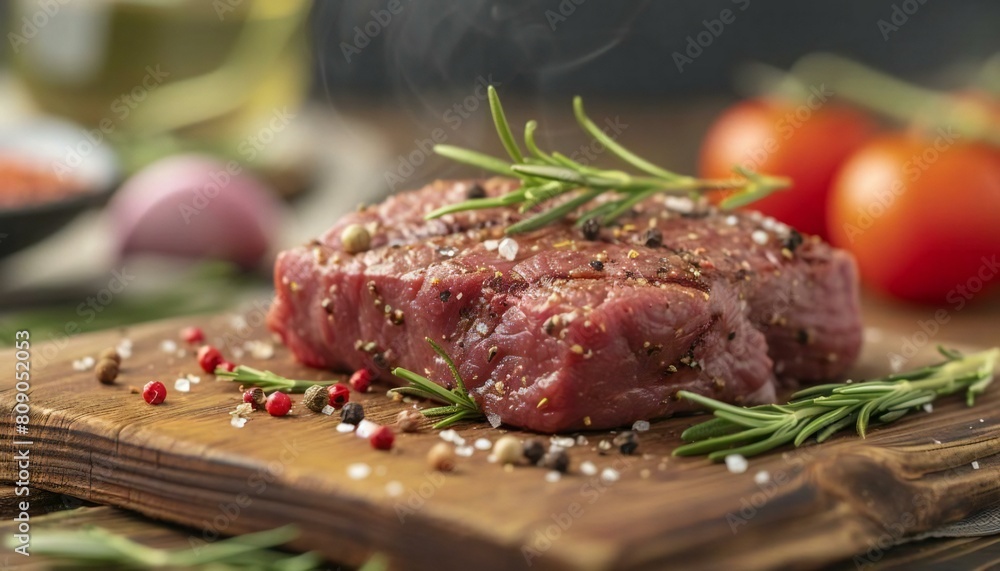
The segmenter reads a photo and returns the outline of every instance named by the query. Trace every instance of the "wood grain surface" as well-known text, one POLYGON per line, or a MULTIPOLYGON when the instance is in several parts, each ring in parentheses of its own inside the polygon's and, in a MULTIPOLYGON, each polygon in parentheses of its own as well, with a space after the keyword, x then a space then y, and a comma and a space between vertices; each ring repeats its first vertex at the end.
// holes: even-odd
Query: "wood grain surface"
MULTIPOLYGON (((917 413, 862 440, 849 436, 753 459, 747 473, 737 475, 704 460, 670 458, 680 432, 698 419, 688 417, 655 422, 635 455, 600 454, 596 446, 609 432, 584 433, 588 444, 571 447, 572 470, 556 483, 547 482, 545 469, 522 467, 506 471, 480 451, 460 460, 457 471, 446 476, 427 470, 426 453, 440 438, 430 430, 399 435, 393 452, 373 451, 365 440, 335 431, 336 421, 296 405, 291 416, 278 419, 257 412, 242 430, 231 426, 228 413, 240 401, 237 387, 201 374, 190 351, 184 358, 160 350, 162 341, 176 338, 179 327, 200 321, 213 340, 232 345, 253 337, 269 338, 263 329, 234 328, 229 316, 151 323, 125 331, 109 331, 73 338, 43 370, 33 370, 31 399, 32 487, 130 509, 154 518, 190 526, 189 541, 212 541, 218 536, 272 528, 283 523, 297 522, 305 531, 296 548, 320 550, 332 559, 358 565, 376 550, 389 554, 401 567, 419 569, 620 569, 807 568, 830 564, 902 537, 956 521, 1000 500, 1000 400, 995 389, 970 410, 957 398, 938 402, 932 414, 917 413), (98 353, 126 336, 135 343, 116 386, 99 385, 91 372, 74 371, 72 360, 98 353), (204 377, 186 394, 171 390, 165 404, 151 407, 129 389, 156 378, 172 389, 174 379, 189 372, 204 377), (617 470, 621 479, 611 482, 579 472, 582 461, 617 470), (371 476, 357 480, 347 477, 348 467, 358 462, 372 467, 371 476), (770 474, 766 484, 756 481, 761 470, 770 474)), ((245 356, 242 362, 300 378, 330 378, 329 374, 297 366, 284 348, 276 347, 275 357, 261 362, 245 356)), ((361 397, 370 419, 387 423, 408 404, 392 402, 381 387, 361 397)), ((859 376, 885 373, 887 349, 871 341, 859 367, 859 376)), ((496 439, 503 431, 470 423, 457 429, 470 443, 478 438, 496 439)), ((0 478, 13 480, 12 448, 4 446, 0 460, 0 478)), ((14 405, 14 389, 4 383, 0 402, 9 411, 14 405)), ((0 434, 12 439, 12 416, 2 416, 0 434)), ((13 352, 0 356, 0 369, 14 371, 13 352)))

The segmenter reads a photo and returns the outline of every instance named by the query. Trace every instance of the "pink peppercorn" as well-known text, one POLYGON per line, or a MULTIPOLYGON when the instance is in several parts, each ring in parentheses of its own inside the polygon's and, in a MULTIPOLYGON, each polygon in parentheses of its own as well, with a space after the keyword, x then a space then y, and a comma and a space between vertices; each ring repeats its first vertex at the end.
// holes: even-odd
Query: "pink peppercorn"
POLYGON ((196 344, 204 341, 204 333, 202 329, 198 327, 190 326, 181 330, 180 335, 181 339, 190 344, 196 344))
POLYGON ((378 450, 390 450, 393 445, 395 437, 393 431, 387 426, 380 426, 375 429, 369 438, 369 441, 372 447, 378 450))
POLYGON ((200 366, 206 373, 214 373, 215 369, 222 363, 224 362, 224 358, 219 350, 213 346, 209 345, 204 345, 198 350, 197 359, 200 366))
POLYGON ((236 364, 224 360, 216 366, 228 372, 234 371, 237 366, 236 364))
POLYGON ((273 416, 284 416, 290 411, 291 405, 291 399, 287 394, 280 392, 275 392, 268 396, 265 405, 268 413, 273 416))
POLYGON ((364 393, 368 391, 373 377, 372 373, 367 369, 359 369, 353 373, 349 380, 350 386, 356 391, 360 393, 364 393))
POLYGON ((335 409, 339 409, 350 400, 350 391, 347 386, 341 383, 333 384, 328 388, 329 398, 329 402, 335 409))
POLYGON ((166 388, 162 382, 158 381, 149 381, 144 387, 142 393, 143 398, 149 405, 157 405, 165 401, 167 392, 166 388))

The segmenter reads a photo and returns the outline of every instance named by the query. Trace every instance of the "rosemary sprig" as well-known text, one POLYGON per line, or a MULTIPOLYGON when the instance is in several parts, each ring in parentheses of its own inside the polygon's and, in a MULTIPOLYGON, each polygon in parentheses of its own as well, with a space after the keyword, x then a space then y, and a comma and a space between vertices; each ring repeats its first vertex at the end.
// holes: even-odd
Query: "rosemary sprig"
MULTIPOLYGON (((294 526, 284 526, 272 530, 244 535, 214 542, 194 550, 188 547, 171 550, 153 548, 136 542, 126 537, 98 527, 89 527, 75 531, 43 530, 33 532, 31 540, 31 554, 46 557, 63 567, 93 568, 99 565, 120 569, 179 568, 209 568, 215 570, 255 569, 281 571, 305 571, 318 569, 323 559, 315 553, 292 555, 273 550, 297 537, 298 532, 294 526)), ((14 538, 7 538, 8 547, 14 548, 14 538)))
POLYGON ((455 212, 488 208, 517 206, 522 213, 536 208, 558 197, 576 192, 572 199, 544 210, 508 227, 505 233, 514 234, 536 229, 562 219, 601 196, 610 193, 615 197, 585 212, 577 220, 577 225, 597 216, 604 225, 611 224, 638 202, 657 193, 679 194, 695 197, 702 193, 717 190, 734 190, 720 205, 727 209, 744 206, 790 184, 790 179, 759 174, 740 167, 734 168, 735 177, 728 179, 701 179, 675 173, 657 166, 627 149, 600 129, 586 114, 580 96, 573 99, 574 115, 581 128, 621 160, 637 170, 641 174, 630 174, 620 170, 602 169, 583 164, 557 152, 547 153, 539 148, 534 137, 538 122, 531 120, 525 125, 523 137, 528 154, 523 153, 514 137, 495 89, 491 85, 488 90, 488 98, 497 133, 512 162, 474 151, 449 145, 437 145, 433 148, 440 155, 487 171, 522 179, 521 187, 502 196, 473 199, 439 208, 426 215, 427 220, 455 212))
POLYGON ((715 418, 688 428, 680 437, 688 443, 674 450, 673 455, 684 456, 707 454, 710 460, 717 461, 730 454, 755 455, 789 443, 799 446, 814 435, 819 443, 852 424, 863 439, 871 422, 890 423, 912 411, 932 402, 939 396, 965 391, 968 406, 972 406, 976 396, 984 392, 993 379, 994 368, 1000 355, 1000 349, 996 348, 967 356, 942 348, 938 349, 947 360, 938 364, 865 382, 829 384, 812 387, 795 393, 788 404, 739 407, 686 391, 679 391, 678 395, 712 410, 715 418))
POLYGON ((431 400, 445 405, 421 410, 422 414, 429 417, 445 416, 447 417, 433 425, 433 429, 441 429, 463 420, 476 420, 484 417, 475 401, 470 397, 458 370, 453 361, 441 347, 430 338, 425 338, 433 349, 446 363, 455 381, 455 388, 450 390, 416 373, 406 369, 397 367, 392 370, 392 374, 409 382, 409 386, 393 388, 390 392, 431 400))
POLYGON ((301 393, 313 385, 326 386, 336 383, 335 380, 312 381, 308 380, 295 380, 286 378, 269 371, 264 371, 244 365, 239 365, 232 372, 218 367, 215 372, 216 377, 240 383, 246 385, 259 387, 267 391, 278 390, 294 393, 301 393))

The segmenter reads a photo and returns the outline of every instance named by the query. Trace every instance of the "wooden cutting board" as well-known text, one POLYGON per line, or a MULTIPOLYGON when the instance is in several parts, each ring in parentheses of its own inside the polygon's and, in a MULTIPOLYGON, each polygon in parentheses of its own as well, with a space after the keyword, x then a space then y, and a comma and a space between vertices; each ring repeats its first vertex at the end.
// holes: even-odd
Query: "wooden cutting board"
MULTIPOLYGON (((53 353, 43 340, 34 340, 30 422, 31 486, 120 507, 194 528, 191 544, 294 522, 304 530, 296 548, 319 550, 334 560, 356 565, 378 550, 408 569, 658 569, 675 565, 688 569, 812 567, 858 554, 876 561, 894 539, 956 521, 1000 501, 1000 387, 995 388, 970 410, 956 397, 937 402, 932 414, 918 413, 860 439, 849 436, 751 459, 749 471, 739 475, 701 459, 670 458, 681 431, 698 419, 688 417, 655 422, 634 456, 600 455, 596 446, 609 432, 583 433, 587 443, 571 447, 572 470, 556 482, 546 482, 546 470, 526 466, 506 471, 478 450, 447 476, 427 470, 426 453, 441 438, 433 431, 399 435, 393 452, 375 451, 362 439, 335 431, 337 421, 296 405, 291 416, 277 419, 258 412, 242 429, 231 426, 229 413, 241 399, 236 386, 201 374, 190 350, 184 358, 161 350, 162 341, 175 339, 182 325, 200 324, 215 343, 271 338, 262 327, 234 329, 231 317, 220 316, 159 322, 71 338, 42 369, 42 352, 53 353), (114 345, 127 337, 135 346, 115 386, 99 385, 92 371, 75 371, 72 362, 114 345), (163 380, 171 390, 165 404, 151 407, 129 389, 153 379, 163 380), (589 459, 600 471, 613 467, 621 477, 615 482, 581 474, 579 466, 589 459), (189 373, 203 376, 188 394, 173 390, 174 379, 189 373), (372 473, 362 480, 347 477, 351 464, 367 464, 372 473)), ((300 378, 331 378, 330 374, 298 366, 285 349, 276 345, 273 359, 242 358, 241 362, 300 378)), ((384 385, 361 397, 370 419, 388 423, 406 405, 384 397, 384 385)), ((889 348, 869 341, 857 375, 885 374, 889 348)), ((496 440, 504 431, 469 423, 457 429, 470 444, 480 438, 496 440)), ((16 478, 10 445, 0 449, 0 477, 7 482, 16 478)), ((12 382, 0 388, 0 404, 9 412, 16 402, 12 382)), ((14 439, 13 415, 0 417, 0 431, 6 443, 14 439)), ((12 379, 15 353, 7 349, 0 357, 0 368, 12 379)), ((933 359, 928 350, 910 362, 913 366, 933 359)))

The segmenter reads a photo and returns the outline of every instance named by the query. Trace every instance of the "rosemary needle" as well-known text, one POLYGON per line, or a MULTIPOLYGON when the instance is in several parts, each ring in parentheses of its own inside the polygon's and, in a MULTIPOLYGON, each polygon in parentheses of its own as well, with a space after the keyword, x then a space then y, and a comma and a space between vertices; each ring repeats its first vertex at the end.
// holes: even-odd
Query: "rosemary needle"
POLYGON ((221 368, 216 369, 215 374, 218 378, 240 383, 245 385, 259 387, 265 390, 278 390, 296 393, 305 392, 310 386, 327 386, 338 382, 334 380, 313 381, 288 379, 269 371, 264 371, 244 365, 240 365, 231 372, 221 368))
POLYGON ((940 347, 945 362, 864 382, 819 385, 795 393, 788 404, 738 407, 687 391, 679 391, 678 395, 713 411, 715 418, 690 427, 680 437, 687 443, 674 450, 674 456, 707 455, 710 460, 719 461, 731 454, 752 456, 789 443, 799 446, 814 436, 818 443, 853 424, 858 434, 863 438, 872 422, 888 424, 915 410, 932 402, 939 396, 965 391, 968 406, 972 406, 976 396, 984 392, 993 379, 995 365, 1000 357, 1000 349, 996 348, 966 356, 940 347))
MULTIPOLYGON (((32 555, 40 555, 62 566, 89 568, 104 566, 122 569, 178 568, 193 569, 201 568, 218 570, 253 569, 284 571, 306 571, 319 568, 322 559, 315 553, 292 555, 272 550, 299 536, 295 526, 285 526, 271 530, 248 534, 217 541, 193 549, 189 546, 173 550, 152 548, 99 527, 88 527, 75 531, 44 530, 33 533, 31 545, 32 555)), ((8 547, 13 545, 13 541, 7 541, 8 547)))
POLYGON ((557 152, 548 153, 540 149, 535 139, 536 121, 527 121, 522 138, 528 153, 523 153, 514 136, 494 87, 490 86, 487 90, 491 113, 499 139, 509 156, 509 161, 466 149, 448 145, 435 145, 435 152, 447 158, 495 173, 521 179, 520 187, 502 196, 472 199, 442 207, 427 214, 425 218, 432 219, 456 212, 488 208, 517 206, 522 213, 538 209, 553 199, 572 194, 571 199, 542 210, 505 229, 508 234, 527 232, 566 218, 606 194, 611 197, 597 206, 583 211, 575 222, 579 225, 591 218, 598 218, 607 226, 626 213, 637 203, 658 193, 678 194, 696 197, 705 192, 723 190, 734 191, 720 205, 726 209, 742 207, 791 184, 788 178, 763 175, 737 167, 731 179, 701 179, 672 172, 656 165, 630 151, 601 130, 586 114, 580 96, 573 99, 574 116, 582 129, 622 161, 637 170, 639 174, 632 174, 619 170, 603 169, 585 165, 557 152))
POLYGON ((436 429, 444 428, 462 420, 478 420, 484 417, 477 404, 469 395, 459 372, 453 361, 441 347, 430 338, 425 339, 447 365, 455 381, 455 388, 449 390, 431 380, 412 371, 398 367, 392 370, 393 375, 410 382, 409 386, 393 388, 390 392, 431 400, 445 405, 421 410, 422 414, 429 417, 446 416, 432 427, 436 429))

